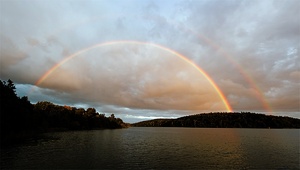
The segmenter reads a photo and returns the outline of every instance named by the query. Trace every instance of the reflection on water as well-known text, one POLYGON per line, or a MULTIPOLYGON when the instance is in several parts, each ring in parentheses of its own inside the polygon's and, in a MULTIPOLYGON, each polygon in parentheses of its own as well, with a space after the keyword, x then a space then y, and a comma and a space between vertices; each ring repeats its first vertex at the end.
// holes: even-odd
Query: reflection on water
POLYGON ((50 133, 45 135, 45 138, 33 140, 23 145, 5 149, 1 151, 1 168, 8 169, 14 168, 45 169, 106 169, 299 169, 299 129, 217 129, 195 128, 144 128, 136 127, 127 129, 66 132, 50 133))

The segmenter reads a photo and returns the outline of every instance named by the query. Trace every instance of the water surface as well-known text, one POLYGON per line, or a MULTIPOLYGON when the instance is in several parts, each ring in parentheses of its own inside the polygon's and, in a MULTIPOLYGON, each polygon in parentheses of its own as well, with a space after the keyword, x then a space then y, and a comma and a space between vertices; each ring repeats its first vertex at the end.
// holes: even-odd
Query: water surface
POLYGON ((2 150, 1 153, 1 168, 8 169, 16 168, 39 169, 299 169, 299 129, 245 129, 189 128, 133 127, 126 129, 65 132, 47 133, 43 138, 32 140, 24 144, 2 150))

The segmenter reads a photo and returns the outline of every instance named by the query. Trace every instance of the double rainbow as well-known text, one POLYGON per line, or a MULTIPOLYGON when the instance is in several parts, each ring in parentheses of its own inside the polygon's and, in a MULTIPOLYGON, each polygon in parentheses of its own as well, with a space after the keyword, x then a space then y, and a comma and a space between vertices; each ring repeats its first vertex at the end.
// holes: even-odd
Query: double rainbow
POLYGON ((118 41, 112 41, 101 43, 88 47, 77 52, 65 58, 56 64, 46 72, 36 81, 35 85, 38 86, 46 80, 50 74, 51 74, 58 68, 70 60, 88 51, 96 48, 114 45, 121 44, 142 45, 147 45, 158 48, 176 56, 194 68, 204 76, 214 89, 215 90, 222 101, 227 111, 231 113, 232 109, 228 101, 223 93, 217 85, 207 73, 201 68, 194 63, 189 59, 183 55, 169 48, 156 44, 148 42, 135 41, 129 40, 120 40, 118 41))

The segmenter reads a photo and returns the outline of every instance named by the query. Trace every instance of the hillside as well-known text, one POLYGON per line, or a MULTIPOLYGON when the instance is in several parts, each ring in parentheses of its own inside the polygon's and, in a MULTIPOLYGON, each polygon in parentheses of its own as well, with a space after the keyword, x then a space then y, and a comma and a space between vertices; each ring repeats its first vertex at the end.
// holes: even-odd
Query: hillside
POLYGON ((114 114, 108 117, 103 114, 98 113, 95 108, 88 108, 88 109, 57 105, 50 102, 44 101, 33 104, 30 102, 26 96, 22 97, 18 97, 16 94, 16 89, 14 84, 11 80, 5 81, 0 80, 0 110, 1 130, 0 128, 1 145, 10 143, 13 141, 22 141, 31 136, 44 132, 55 131, 78 130, 102 129, 107 128, 112 129, 128 127, 128 124, 123 122, 123 120, 114 116, 114 114))
POLYGON ((188 127, 211 128, 300 128, 300 119, 288 117, 277 116, 246 112, 238 112, 228 113, 218 112, 216 113, 206 113, 194 115, 186 116, 175 119, 158 119, 140 122, 132 124, 131 126, 136 127, 188 127))

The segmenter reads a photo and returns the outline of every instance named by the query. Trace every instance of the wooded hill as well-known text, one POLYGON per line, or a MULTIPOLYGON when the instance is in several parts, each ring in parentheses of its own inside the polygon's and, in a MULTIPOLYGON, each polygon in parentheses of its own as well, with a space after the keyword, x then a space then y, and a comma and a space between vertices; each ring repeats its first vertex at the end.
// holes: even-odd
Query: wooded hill
POLYGON ((214 113, 206 113, 194 115, 186 116, 175 119, 158 119, 140 122, 132 124, 131 126, 140 127, 188 127, 209 128, 300 128, 300 119, 293 118, 284 116, 285 117, 279 116, 267 115, 255 113, 245 112, 229 112, 231 113, 223 112, 218 112, 214 113))
POLYGON ((128 127, 129 124, 123 122, 120 118, 116 118, 113 114, 107 117, 103 114, 99 114, 94 108, 88 108, 88 109, 56 105, 50 102, 44 101, 33 104, 32 105, 26 96, 20 98, 16 94, 16 89, 14 84, 11 80, 5 81, 0 81, 0 102, 1 110, 0 114, 1 126, 1 145, 15 141, 19 141, 38 133, 45 132, 54 131, 77 130, 84 130, 104 128, 109 128, 111 129, 128 127))

